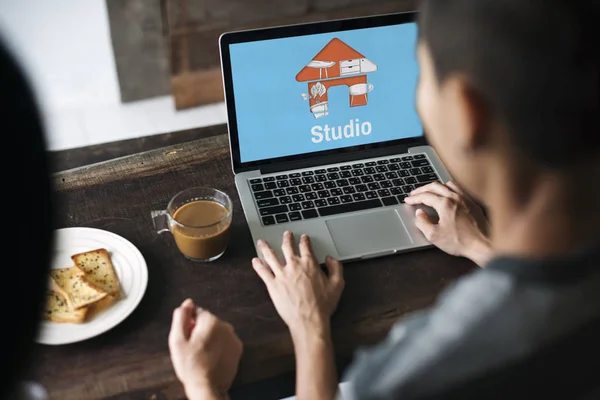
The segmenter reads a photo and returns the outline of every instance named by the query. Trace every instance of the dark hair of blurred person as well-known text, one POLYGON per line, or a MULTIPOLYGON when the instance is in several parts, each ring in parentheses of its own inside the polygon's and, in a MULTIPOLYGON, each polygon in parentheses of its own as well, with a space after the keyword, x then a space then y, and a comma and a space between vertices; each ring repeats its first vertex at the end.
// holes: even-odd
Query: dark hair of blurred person
POLYGON ((2 156, 4 221, 3 264, 0 297, 3 313, 3 348, 0 360, 0 398, 5 398, 13 391, 25 368, 31 360, 31 353, 39 325, 51 253, 53 220, 48 156, 46 152, 41 115, 23 70, 5 44, 0 39, 0 108, 3 121, 2 147, 4 151, 2 156))

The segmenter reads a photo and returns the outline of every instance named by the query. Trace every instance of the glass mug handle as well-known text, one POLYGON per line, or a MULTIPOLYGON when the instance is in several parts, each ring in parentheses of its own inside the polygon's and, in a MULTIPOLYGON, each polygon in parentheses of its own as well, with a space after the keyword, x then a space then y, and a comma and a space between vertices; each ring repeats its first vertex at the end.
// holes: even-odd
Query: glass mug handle
POLYGON ((170 216, 167 210, 160 210, 158 211, 151 211, 151 215, 153 222, 154 227, 159 234, 170 231, 169 226, 170 228, 170 216))

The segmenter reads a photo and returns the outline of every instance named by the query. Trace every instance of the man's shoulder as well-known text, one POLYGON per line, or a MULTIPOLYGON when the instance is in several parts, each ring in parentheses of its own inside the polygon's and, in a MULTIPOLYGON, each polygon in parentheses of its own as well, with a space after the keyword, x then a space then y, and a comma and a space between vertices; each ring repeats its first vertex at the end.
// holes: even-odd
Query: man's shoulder
POLYGON ((512 265, 507 269, 494 267, 478 271, 457 281, 440 296, 435 306, 401 322, 392 331, 388 339, 376 347, 359 353, 358 361, 350 371, 348 378, 364 385, 361 389, 382 391, 396 397, 411 393, 432 391, 456 382, 467 380, 485 371, 523 358, 545 345, 568 333, 595 316, 600 315, 600 303, 588 304, 587 297, 596 295, 600 289, 600 274, 594 274, 590 279, 574 280, 568 283, 559 285, 547 280, 524 279, 510 272, 512 265))

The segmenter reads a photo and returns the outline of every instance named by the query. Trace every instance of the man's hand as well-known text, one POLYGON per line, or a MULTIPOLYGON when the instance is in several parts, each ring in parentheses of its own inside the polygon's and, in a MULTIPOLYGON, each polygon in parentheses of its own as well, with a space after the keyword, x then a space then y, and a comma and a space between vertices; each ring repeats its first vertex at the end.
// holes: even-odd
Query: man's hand
POLYGON ((227 393, 235 377, 242 352, 243 346, 230 324, 222 321, 209 312, 195 306, 192 300, 188 299, 179 307, 174 310, 172 324, 169 336, 169 347, 172 361, 176 375, 183 384, 187 395, 190 400, 201 399, 223 399, 228 398, 227 393))
POLYGON ((280 261, 273 250, 263 241, 258 241, 258 249, 262 254, 266 263, 255 257, 252 262, 254 268, 265 284, 277 311, 289 328, 293 337, 296 333, 307 329, 316 332, 329 327, 329 320, 336 308, 344 287, 342 264, 338 261, 328 257, 326 261, 328 276, 323 272, 312 253, 309 239, 306 234, 301 237, 299 245, 299 252, 295 252, 293 234, 287 231, 283 237, 282 250, 285 258, 284 263, 280 261))
POLYGON ((480 266, 485 266, 493 254, 490 242, 484 233, 488 231, 487 221, 481 209, 453 182, 443 185, 436 182, 414 190, 405 200, 406 204, 413 205, 423 204, 433 208, 438 213, 439 221, 434 224, 423 210, 418 209, 416 213, 416 225, 430 242, 451 255, 467 257, 480 266))

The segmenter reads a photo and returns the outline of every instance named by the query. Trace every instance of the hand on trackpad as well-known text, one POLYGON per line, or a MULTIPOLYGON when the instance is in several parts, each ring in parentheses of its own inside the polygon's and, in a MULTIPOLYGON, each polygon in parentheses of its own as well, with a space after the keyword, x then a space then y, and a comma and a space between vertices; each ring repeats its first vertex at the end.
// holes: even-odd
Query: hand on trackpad
POLYGON ((359 256, 400 249, 412 244, 412 240, 401 219, 397 212, 393 209, 388 209, 369 213, 338 218, 326 221, 326 224, 339 254, 343 257, 359 256))
POLYGON ((417 209, 420 209, 424 211, 427 215, 432 223, 437 224, 439 221, 439 216, 435 209, 431 207, 424 205, 420 204, 422 205, 418 205, 414 206, 415 212, 416 214, 417 209))

